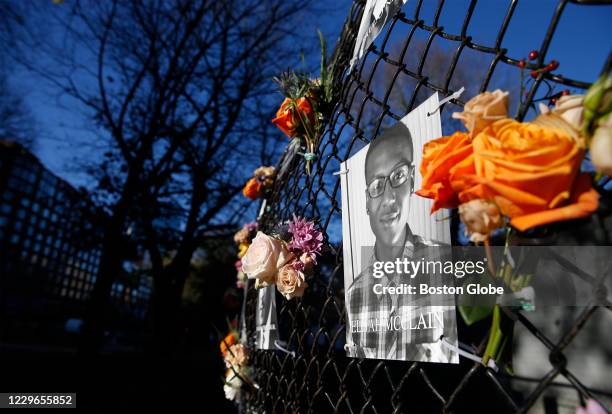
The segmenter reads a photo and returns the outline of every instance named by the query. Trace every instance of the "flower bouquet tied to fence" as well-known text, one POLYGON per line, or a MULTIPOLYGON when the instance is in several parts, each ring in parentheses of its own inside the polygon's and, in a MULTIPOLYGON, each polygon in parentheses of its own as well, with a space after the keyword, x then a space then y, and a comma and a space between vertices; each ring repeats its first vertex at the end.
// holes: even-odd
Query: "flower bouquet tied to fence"
MULTIPOLYGON (((420 169, 423 179, 417 194, 433 200, 432 213, 441 208, 457 208, 466 233, 474 243, 483 243, 487 252, 490 276, 505 284, 514 292, 527 288, 532 276, 519 274, 505 258, 496 266, 491 257, 489 240, 493 232, 505 229, 507 250, 511 232, 523 232, 557 222, 587 217, 598 209, 599 193, 592 187, 592 178, 588 173, 579 171, 587 149, 589 137, 584 131, 583 122, 587 102, 584 97, 567 95, 557 101, 552 109, 545 108, 540 115, 530 122, 521 122, 508 118, 508 93, 498 90, 480 94, 467 102, 463 111, 452 116, 462 121, 467 131, 458 131, 425 144, 420 169)), ((466 323, 470 324, 493 314, 491 331, 483 359, 484 364, 491 360, 511 370, 511 349, 513 320, 505 313, 509 310, 496 305, 489 308, 468 309, 460 306, 460 311, 466 323)), ((599 122, 600 129, 606 122, 599 122)))
POLYGON ((266 197, 271 193, 276 173, 275 168, 271 166, 262 166, 254 170, 253 177, 248 180, 243 189, 243 195, 251 200, 255 200, 262 197, 266 197))
POLYGON ((264 287, 275 284, 279 292, 288 300, 297 297, 301 297, 308 286, 306 278, 312 274, 313 268, 317 263, 316 257, 321 254, 324 238, 322 232, 318 230, 313 222, 294 216, 292 220, 282 225, 271 236, 259 231, 256 235, 242 259, 242 270, 248 278, 256 280, 256 288, 264 287))
POLYGON ((248 366, 248 356, 246 348, 240 341, 237 332, 233 329, 220 341, 220 349, 226 368, 226 372, 224 380, 224 391, 226 399, 234 401, 239 399, 243 385, 246 384, 257 389, 258 387, 251 379, 251 373, 252 369, 248 366))
POLYGON ((292 138, 296 148, 301 148, 303 152, 299 153, 305 160, 306 172, 310 174, 312 162, 316 160, 317 156, 316 152, 326 119, 331 111, 333 99, 332 92, 333 65, 328 68, 326 44, 321 32, 319 32, 322 51, 320 74, 319 78, 312 78, 310 75, 289 70, 274 78, 279 87, 279 91, 285 98, 277 111, 276 116, 272 121, 287 137, 292 138))

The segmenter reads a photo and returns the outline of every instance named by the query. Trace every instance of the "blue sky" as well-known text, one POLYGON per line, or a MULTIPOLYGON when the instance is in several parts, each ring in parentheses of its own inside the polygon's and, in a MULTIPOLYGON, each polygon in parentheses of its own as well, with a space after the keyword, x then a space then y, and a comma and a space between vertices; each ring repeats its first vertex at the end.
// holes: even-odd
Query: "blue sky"
MULTIPOLYGON (((57 93, 43 81, 23 72, 16 71, 13 78, 16 91, 21 91, 37 122, 39 138, 34 151, 47 167, 76 186, 88 185, 85 174, 75 169, 73 161, 77 158, 91 155, 91 146, 85 150, 84 142, 96 142, 96 138, 89 128, 91 122, 79 104, 68 98, 58 99, 57 93)), ((561 64, 558 71, 566 77, 591 82, 596 79, 612 46, 612 6, 582 6, 568 4, 558 27, 546 60, 557 59, 561 64)), ((527 55, 530 50, 539 49, 558 0, 530 0, 519 2, 503 44, 511 57, 519 58, 527 55)), ((476 43, 492 45, 510 0, 480 0, 477 5, 468 32, 476 43)), ((337 0, 321 12, 318 19, 303 19, 298 29, 317 46, 318 41, 315 29, 320 28, 326 36, 331 51, 350 9, 351 2, 347 0, 337 0)), ((459 33, 470 0, 446 0, 440 20, 446 32, 459 33)), ((437 1, 425 0, 420 17, 431 23, 437 1)), ((416 0, 409 0, 403 9, 411 16, 416 0)))

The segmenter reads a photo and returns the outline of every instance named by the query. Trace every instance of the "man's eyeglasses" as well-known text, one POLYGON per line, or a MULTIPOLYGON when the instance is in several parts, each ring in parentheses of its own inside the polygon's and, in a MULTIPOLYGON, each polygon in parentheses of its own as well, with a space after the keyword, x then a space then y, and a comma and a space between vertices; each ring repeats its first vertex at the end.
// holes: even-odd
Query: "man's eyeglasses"
POLYGON ((369 184, 367 186, 367 193, 372 198, 378 198, 384 193, 387 180, 388 179, 392 188, 396 188, 405 183, 412 175, 414 168, 414 164, 404 164, 394 169, 388 176, 378 177, 369 184))

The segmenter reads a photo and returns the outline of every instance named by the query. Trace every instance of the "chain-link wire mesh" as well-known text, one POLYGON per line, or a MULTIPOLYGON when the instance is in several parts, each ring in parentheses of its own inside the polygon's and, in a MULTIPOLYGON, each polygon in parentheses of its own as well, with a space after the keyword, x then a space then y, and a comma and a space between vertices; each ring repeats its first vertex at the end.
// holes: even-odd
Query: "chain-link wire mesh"
MULTIPOLYGON (((287 160, 287 152, 279 162, 292 162, 290 171, 278 179, 259 223, 264 232, 295 214, 315 219, 326 232, 330 246, 303 298, 287 301, 277 294, 280 337, 295 355, 279 351, 256 350, 253 340, 257 294, 252 286, 248 289, 245 313, 254 378, 260 388, 247 391, 240 407, 250 412, 376 412, 526 412, 541 398, 546 411, 551 407, 547 391, 573 392, 578 402, 588 398, 609 399, 610 394, 593 392, 568 370, 564 352, 595 313, 612 311, 612 306, 579 308, 577 317, 559 340, 551 340, 522 313, 516 323, 547 349, 551 368, 542 378, 512 377, 464 360, 458 366, 408 362, 369 360, 346 358, 344 350, 346 313, 344 303, 341 231, 340 179, 332 174, 339 170, 341 163, 365 145, 387 125, 400 119, 436 90, 443 97, 450 95, 470 80, 465 97, 503 85, 503 77, 513 76, 518 80, 520 56, 510 56, 503 46, 508 27, 515 17, 518 1, 498 2, 499 24, 494 37, 483 43, 473 40, 471 23, 477 0, 468 2, 465 15, 451 17, 459 31, 449 32, 440 24, 440 17, 448 1, 438 0, 431 15, 424 16, 425 1, 410 1, 389 22, 366 54, 349 73, 349 64, 366 1, 354 0, 334 52, 336 105, 317 148, 318 157, 311 175, 305 174, 304 159, 287 160), (532 386, 519 392, 514 385, 518 378, 532 386), (473 68, 467 75, 460 69, 463 64, 473 68)), ((543 73, 527 83, 527 89, 514 90, 516 120, 529 119, 538 100, 548 101, 555 93, 554 86, 586 89, 591 84, 550 73, 543 73)), ((556 5, 551 2, 551 13, 537 59, 526 63, 526 72, 546 66, 547 53, 568 3, 575 7, 598 7, 609 14, 609 2, 560 0, 556 5)), ((460 339, 480 346, 482 353, 487 336, 487 328, 468 329, 457 314, 460 339)), ((599 217, 604 233, 609 235, 609 206, 607 212, 599 217)), ((443 130, 454 129, 447 108, 443 115, 443 130)), ((467 98, 450 101, 458 110, 467 98)), ((591 282, 597 286, 603 279, 603 275, 591 282)), ((606 72, 610 65, 609 57, 603 66, 606 72)))

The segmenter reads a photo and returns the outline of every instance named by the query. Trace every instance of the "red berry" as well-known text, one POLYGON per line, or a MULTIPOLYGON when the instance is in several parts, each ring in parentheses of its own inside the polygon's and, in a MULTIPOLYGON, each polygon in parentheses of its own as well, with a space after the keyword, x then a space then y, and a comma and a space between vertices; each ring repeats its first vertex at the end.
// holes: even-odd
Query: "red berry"
POLYGON ((524 69, 526 67, 526 63, 525 59, 521 59, 518 63, 518 67, 522 69, 524 69))
POLYGON ((570 91, 568 89, 564 89, 566 90, 563 90, 561 94, 563 95, 561 96, 566 96, 570 95, 570 91))
POLYGON ((557 98, 551 98, 550 100, 550 104, 553 105, 555 105, 557 101, 557 98))
POLYGON ((551 71, 554 70, 556 70, 559 66, 559 62, 555 60, 553 60, 547 65, 547 69, 551 71))
POLYGON ((531 77, 535 79, 536 78, 538 77, 539 73, 538 71, 534 70, 532 71, 531 72, 531 77))
POLYGON ((528 56, 529 60, 536 60, 539 55, 538 51, 534 50, 530 52, 528 56))

